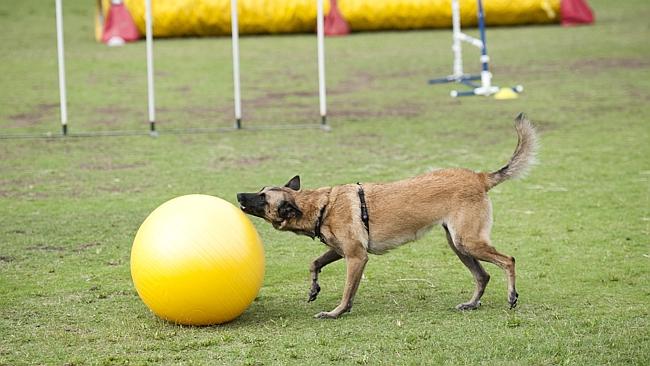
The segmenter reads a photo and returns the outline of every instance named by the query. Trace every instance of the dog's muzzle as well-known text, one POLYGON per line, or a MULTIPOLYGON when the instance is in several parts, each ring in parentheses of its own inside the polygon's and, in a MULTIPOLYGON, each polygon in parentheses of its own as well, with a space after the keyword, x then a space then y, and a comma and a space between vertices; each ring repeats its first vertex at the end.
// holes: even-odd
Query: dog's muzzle
POLYGON ((237 193, 237 200, 239 203, 240 209, 246 213, 263 218, 265 213, 266 201, 264 194, 252 193, 237 193))

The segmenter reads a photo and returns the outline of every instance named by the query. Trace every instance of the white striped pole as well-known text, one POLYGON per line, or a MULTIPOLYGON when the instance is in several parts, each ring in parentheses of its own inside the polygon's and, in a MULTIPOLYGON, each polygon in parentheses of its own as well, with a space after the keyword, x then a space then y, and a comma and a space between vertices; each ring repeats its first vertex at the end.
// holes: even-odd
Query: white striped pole
POLYGON ((326 108, 326 98, 325 75, 324 52, 324 21, 323 0, 317 0, 317 32, 318 54, 318 66, 319 88, 319 97, 320 105, 321 125, 327 125, 326 116, 327 111, 326 108))
POLYGON ((67 136, 67 106, 66 83, 66 79, 64 57, 64 48, 63 25, 62 4, 62 0, 55 0, 56 25, 57 37, 58 70, 59 78, 60 104, 60 115, 62 127, 62 134, 67 136))
POLYGON ((145 23, 146 45, 147 69, 148 102, 148 115, 150 126, 150 133, 153 137, 157 135, 155 124, 155 106, 154 83, 154 67, 153 54, 152 31, 152 17, 151 0, 145 0, 145 23))
POLYGON ((241 121, 242 115, 241 104, 240 85, 239 50, 238 16, 237 0, 231 0, 231 24, 232 46, 233 68, 234 99, 235 115, 235 123, 234 127, 237 129, 241 129, 241 121))
POLYGON ((454 55, 453 70, 453 76, 457 79, 462 78, 464 75, 463 69, 462 52, 462 45, 461 38, 463 34, 461 33, 460 12, 459 4, 458 0, 452 0, 451 6, 452 6, 452 29, 453 39, 452 50, 454 55))

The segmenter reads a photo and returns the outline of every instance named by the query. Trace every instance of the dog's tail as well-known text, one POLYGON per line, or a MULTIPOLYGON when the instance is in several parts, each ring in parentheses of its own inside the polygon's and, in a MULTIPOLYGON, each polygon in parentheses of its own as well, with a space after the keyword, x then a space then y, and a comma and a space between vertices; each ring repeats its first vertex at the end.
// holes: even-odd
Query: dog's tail
POLYGON ((524 176, 532 165, 536 162, 536 153, 538 146, 538 140, 535 128, 522 112, 515 119, 515 127, 518 137, 518 142, 514 152, 508 163, 503 167, 497 171, 493 172, 487 174, 487 191, 505 180, 520 178, 524 176))

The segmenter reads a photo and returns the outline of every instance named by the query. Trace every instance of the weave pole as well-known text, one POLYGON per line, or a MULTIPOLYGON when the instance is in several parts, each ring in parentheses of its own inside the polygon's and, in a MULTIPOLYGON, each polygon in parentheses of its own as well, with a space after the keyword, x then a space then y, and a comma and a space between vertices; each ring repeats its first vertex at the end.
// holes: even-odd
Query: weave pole
POLYGON ((321 121, 321 126, 325 128, 327 124, 326 92, 325 77, 324 50, 324 21, 323 0, 317 0, 317 30, 318 64, 319 92, 320 111, 321 121))
POLYGON ((235 113, 235 122, 234 129, 241 129, 241 120, 242 116, 241 103, 240 80, 239 42, 238 21, 238 4, 237 0, 231 0, 231 24, 232 46, 233 68, 234 101, 235 113))
POLYGON ((62 0, 55 0, 56 25, 57 39, 58 74, 59 76, 60 106, 60 116, 62 127, 62 134, 67 136, 67 122, 68 118, 67 113, 66 77, 65 71, 64 50, 63 24, 62 5, 62 0))
POLYGON ((151 0, 145 0, 145 22, 146 44, 147 70, 148 100, 148 115, 150 127, 150 136, 157 136, 157 133, 155 123, 155 107, 154 74, 154 69, 152 31, 152 11, 151 0))

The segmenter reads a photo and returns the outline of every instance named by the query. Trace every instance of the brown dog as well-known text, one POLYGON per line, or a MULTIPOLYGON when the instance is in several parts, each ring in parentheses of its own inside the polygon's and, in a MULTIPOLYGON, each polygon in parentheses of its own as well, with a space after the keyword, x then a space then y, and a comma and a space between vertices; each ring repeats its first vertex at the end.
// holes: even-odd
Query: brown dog
POLYGON ((265 187, 257 193, 238 193, 237 198, 243 211, 266 220, 279 230, 289 231, 319 239, 330 249, 312 262, 310 269, 312 282, 309 301, 315 300, 320 290, 318 275, 324 266, 342 258, 346 261, 347 275, 342 301, 334 310, 317 314, 316 318, 335 318, 350 310, 369 254, 381 254, 402 244, 418 239, 435 225, 441 224, 446 233, 448 244, 473 275, 477 284, 471 300, 456 307, 461 310, 477 309, 490 277, 478 261, 487 261, 499 266, 506 272, 508 281, 508 300, 511 309, 516 306, 518 294, 515 288, 515 258, 500 253, 491 245, 492 207, 487 192, 502 181, 522 176, 534 160, 537 143, 535 129, 521 113, 514 121, 519 143, 507 165, 496 171, 489 173, 457 168, 439 170, 396 182, 376 184, 372 183, 351 184, 307 190, 300 190, 300 179, 297 175, 283 187, 265 187))

